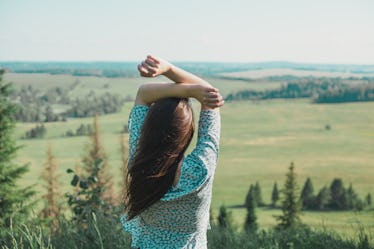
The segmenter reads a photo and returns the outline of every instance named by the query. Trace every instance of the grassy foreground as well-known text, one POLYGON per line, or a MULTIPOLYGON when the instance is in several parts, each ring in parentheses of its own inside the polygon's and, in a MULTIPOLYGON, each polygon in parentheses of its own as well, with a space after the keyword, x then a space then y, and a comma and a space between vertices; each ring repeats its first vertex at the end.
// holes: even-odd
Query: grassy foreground
MULTIPOLYGON (((285 172, 291 161, 295 162, 300 188, 307 177, 311 177, 316 192, 325 185, 329 186, 334 177, 342 178, 346 187, 351 183, 361 198, 371 191, 373 196, 374 168, 374 103, 353 103, 330 105, 310 104, 308 100, 271 100, 273 101, 227 103, 222 109, 222 128, 220 156, 215 178, 212 203, 213 211, 217 215, 219 206, 223 204, 230 207, 238 227, 242 225, 245 215, 245 209, 233 208, 242 205, 250 183, 260 182, 264 201, 269 203, 271 190, 274 182, 278 181, 278 187, 282 187, 285 172), (324 129, 327 124, 331 126, 331 130, 324 129)), ((65 173, 67 168, 74 168, 84 153, 85 146, 89 141, 87 137, 65 137, 61 136, 69 129, 75 130, 82 123, 92 123, 92 118, 82 118, 78 119, 70 119, 66 122, 46 123, 47 133, 45 139, 27 140, 20 139, 26 131, 36 125, 31 123, 18 123, 15 136, 19 139, 17 144, 24 146, 19 150, 17 162, 30 164, 30 171, 22 181, 22 185, 37 184, 37 190, 41 189, 40 177, 46 157, 47 145, 51 144, 60 168, 60 180, 63 192, 69 191, 70 176, 65 173)), ((13 81, 17 87, 28 84, 41 88, 69 85, 78 80, 80 84, 71 94, 78 97, 87 93, 92 89, 99 92, 108 90, 103 87, 109 83, 111 92, 134 96, 136 89, 144 81, 138 78, 130 79, 112 79, 92 77, 75 77, 67 75, 41 75, 5 74, 4 81, 13 81)), ((301 217, 304 222, 316 228, 324 227, 333 229, 344 235, 356 237, 358 227, 362 226, 374 235, 374 212, 365 211, 361 213, 347 212, 307 212, 301 217)), ((129 112, 133 104, 126 102, 121 113, 99 117, 104 147, 109 156, 109 160, 116 182, 120 182, 120 166, 119 139, 122 128, 127 122, 129 112)), ((259 84, 242 81, 216 80, 216 85, 225 93, 247 88, 263 89, 276 86, 281 83, 263 82, 259 84)), ((273 216, 278 210, 258 209, 260 228, 271 228, 275 223, 273 216)))
MULTIPOLYGON (((15 228, 5 235, 0 238, 0 246, 4 249, 14 248, 23 249, 29 248, 48 249, 70 248, 83 249, 101 249, 108 248, 113 249, 122 248, 131 248, 131 239, 129 235, 123 232, 116 217, 104 217, 97 213, 84 228, 72 222, 61 219, 59 228, 53 231, 31 224, 15 228)), ((278 230, 260 231, 256 233, 243 231, 239 232, 229 229, 225 229, 214 226, 207 232, 209 249, 256 249, 260 248, 265 249, 291 249, 291 248, 304 249, 372 249, 367 236, 364 232, 360 232, 357 240, 345 239, 336 233, 324 230, 318 230, 307 228, 292 229, 279 231, 278 230)), ((171 249, 173 241, 170 241, 171 249)))

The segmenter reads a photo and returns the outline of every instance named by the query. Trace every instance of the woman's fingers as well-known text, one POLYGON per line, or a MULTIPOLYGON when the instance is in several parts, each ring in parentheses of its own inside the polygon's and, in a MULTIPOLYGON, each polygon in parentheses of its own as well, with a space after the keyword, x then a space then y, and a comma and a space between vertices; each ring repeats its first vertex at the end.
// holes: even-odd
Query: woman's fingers
POLYGON ((138 71, 140 72, 141 76, 146 77, 152 77, 154 73, 149 70, 149 68, 143 66, 143 64, 139 64, 138 67, 138 71))
POLYGON ((224 102, 223 98, 219 92, 210 92, 204 96, 204 104, 210 107, 214 108, 222 106, 224 103, 224 102))
POLYGON ((138 69, 142 76, 149 77, 153 77, 157 72, 157 68, 152 67, 152 66, 145 61, 142 61, 144 62, 140 62, 142 63, 138 65, 138 69))
POLYGON ((148 58, 145 60, 146 64, 147 64, 152 67, 157 68, 158 65, 159 64, 149 58, 148 58))
POLYGON ((158 64, 160 63, 160 60, 155 57, 151 55, 149 55, 148 54, 147 59, 149 59, 158 64))

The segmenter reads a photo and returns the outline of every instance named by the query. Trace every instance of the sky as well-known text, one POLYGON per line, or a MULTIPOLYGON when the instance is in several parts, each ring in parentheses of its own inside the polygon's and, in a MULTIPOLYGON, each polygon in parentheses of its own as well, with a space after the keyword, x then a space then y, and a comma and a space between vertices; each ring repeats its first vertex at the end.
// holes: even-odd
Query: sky
POLYGON ((374 0, 185 0, 108 0, 102 1, 90 0, 0 0, 0 61, 138 61, 150 53, 174 61, 246 62, 279 61, 350 64, 374 64, 374 0))

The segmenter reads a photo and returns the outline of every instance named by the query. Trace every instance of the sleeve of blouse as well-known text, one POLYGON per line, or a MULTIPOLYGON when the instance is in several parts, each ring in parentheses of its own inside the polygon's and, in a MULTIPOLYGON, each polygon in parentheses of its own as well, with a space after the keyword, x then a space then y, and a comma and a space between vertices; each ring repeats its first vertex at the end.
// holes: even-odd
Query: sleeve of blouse
POLYGON ((128 122, 129 138, 129 161, 131 161, 135 153, 137 144, 140 136, 140 132, 146 116, 149 110, 149 107, 144 105, 135 105, 132 109, 130 113, 128 122))
POLYGON ((181 171, 181 175, 179 180, 177 186, 173 188, 164 196, 163 200, 168 200, 188 194, 198 190, 203 184, 205 182, 213 176, 216 168, 218 157, 220 134, 220 129, 221 125, 220 120, 220 112, 217 110, 204 110, 200 112, 200 116, 198 128, 198 135, 196 147, 185 159, 182 164, 181 171))

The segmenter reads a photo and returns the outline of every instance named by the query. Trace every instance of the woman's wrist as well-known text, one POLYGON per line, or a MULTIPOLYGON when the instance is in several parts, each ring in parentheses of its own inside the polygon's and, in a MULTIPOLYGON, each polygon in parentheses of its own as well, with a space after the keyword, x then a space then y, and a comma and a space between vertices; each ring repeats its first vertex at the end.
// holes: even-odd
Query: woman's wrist
POLYGON ((161 74, 164 76, 174 81, 175 77, 176 66, 175 66, 172 64, 168 62, 167 66, 165 66, 165 71, 161 74))

